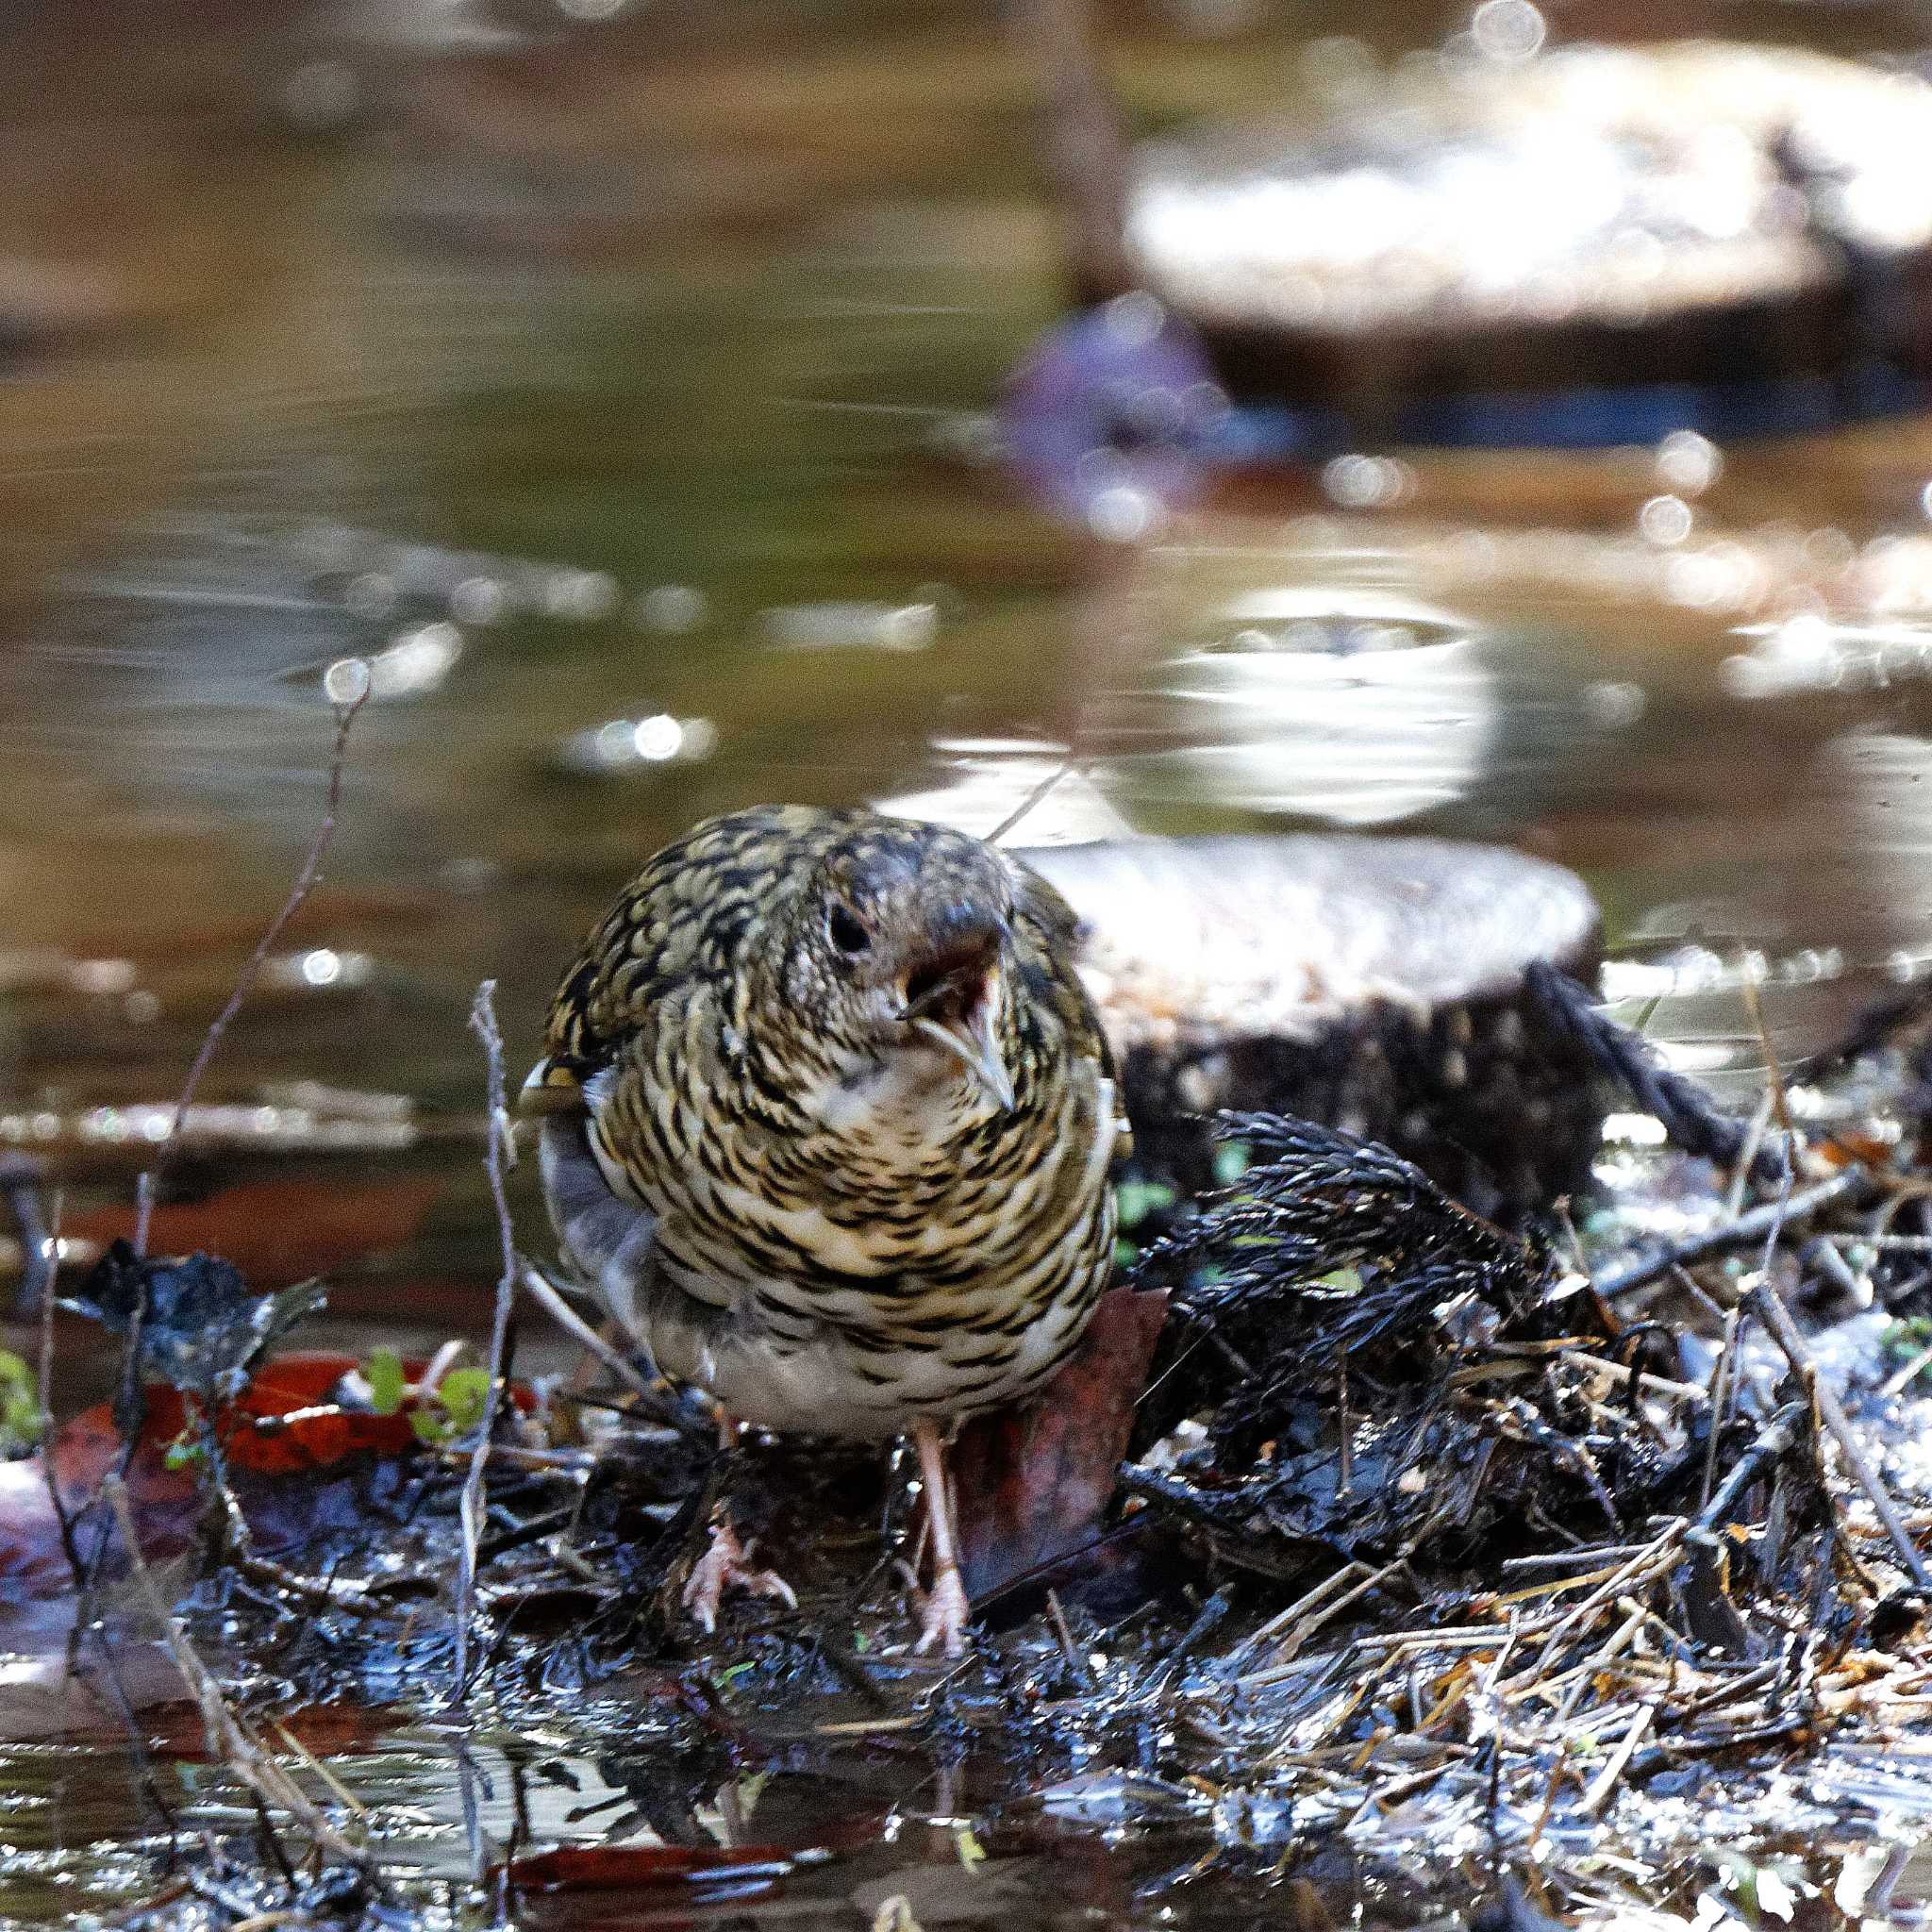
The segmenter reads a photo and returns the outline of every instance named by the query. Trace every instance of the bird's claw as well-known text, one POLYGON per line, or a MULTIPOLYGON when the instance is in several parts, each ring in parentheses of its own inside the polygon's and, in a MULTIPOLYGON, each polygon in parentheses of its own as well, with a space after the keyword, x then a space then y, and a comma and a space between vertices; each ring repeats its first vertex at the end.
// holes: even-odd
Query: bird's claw
POLYGON ((940 1645, 946 1659, 957 1659, 964 1654, 970 1606, 958 1569, 949 1567, 940 1571, 929 1592, 924 1593, 922 1605, 922 1630, 915 1646, 915 1655, 924 1655, 940 1645))
POLYGON ((721 1517, 710 1524, 710 1544, 693 1566, 682 1593, 682 1602, 695 1623, 708 1635, 714 1632, 724 1591, 733 1588, 779 1601, 788 1608, 797 1608, 797 1597, 790 1585, 773 1570, 754 1567, 750 1560, 751 1547, 741 1543, 729 1523, 721 1517))

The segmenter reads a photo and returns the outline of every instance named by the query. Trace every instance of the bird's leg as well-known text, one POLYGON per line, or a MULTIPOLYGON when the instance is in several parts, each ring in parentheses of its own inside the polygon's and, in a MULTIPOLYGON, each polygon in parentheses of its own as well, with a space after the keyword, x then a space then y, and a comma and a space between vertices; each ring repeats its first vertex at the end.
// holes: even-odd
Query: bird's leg
MULTIPOLYGON (((708 1524, 709 1543, 692 1567, 681 1596, 685 1607, 705 1633, 714 1633, 721 1601, 725 1590, 734 1588, 782 1602, 788 1608, 797 1608, 797 1599, 790 1585, 773 1570, 754 1567, 751 1560, 754 1545, 741 1542, 729 1518, 725 1503, 722 1499, 713 1505, 708 1524)), ((718 1420, 720 1458, 728 1457, 737 1447, 741 1433, 736 1420, 720 1410, 718 1420)))
POLYGON ((930 1420, 915 1421, 911 1431, 919 1457, 926 1502, 926 1520, 931 1535, 934 1564, 934 1583, 925 1600, 916 1653, 924 1654, 939 1645, 949 1659, 963 1655, 969 1607, 958 1563, 957 1545, 943 1446, 938 1430, 930 1420))

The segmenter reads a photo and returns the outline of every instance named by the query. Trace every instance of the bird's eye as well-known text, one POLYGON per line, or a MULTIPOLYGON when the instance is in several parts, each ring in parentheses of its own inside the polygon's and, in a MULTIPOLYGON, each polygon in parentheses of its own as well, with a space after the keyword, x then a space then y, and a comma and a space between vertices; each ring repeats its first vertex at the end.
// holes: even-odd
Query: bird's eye
POLYGON ((827 917, 827 932, 832 942, 839 951, 847 955, 858 955, 866 952, 871 946, 871 936, 854 912, 842 904, 834 904, 827 917))

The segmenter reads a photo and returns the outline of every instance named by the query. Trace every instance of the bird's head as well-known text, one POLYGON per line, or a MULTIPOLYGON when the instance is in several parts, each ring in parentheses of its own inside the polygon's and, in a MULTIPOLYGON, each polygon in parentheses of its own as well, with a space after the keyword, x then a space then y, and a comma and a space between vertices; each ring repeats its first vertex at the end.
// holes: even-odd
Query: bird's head
POLYGON ((1012 1108, 1012 924, 1017 871, 997 850, 965 835, 932 825, 874 821, 854 827, 823 854, 799 881, 787 924, 783 995, 835 1044, 876 1064, 910 1053, 955 1069, 1003 1108, 1012 1108))

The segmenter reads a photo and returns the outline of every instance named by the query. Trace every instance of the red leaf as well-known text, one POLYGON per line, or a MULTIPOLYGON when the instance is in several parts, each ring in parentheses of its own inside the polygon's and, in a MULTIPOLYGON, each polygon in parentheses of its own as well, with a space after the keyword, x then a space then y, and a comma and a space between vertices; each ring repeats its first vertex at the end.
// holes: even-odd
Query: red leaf
POLYGON ((961 1568, 970 1597, 984 1597, 1022 1574, 1096 1544, 1166 1309, 1167 1293, 1117 1288, 1104 1294, 1074 1354, 1033 1402, 975 1420, 962 1430, 950 1457, 958 1501, 961 1568))
MULTIPOLYGON (((102 1480, 121 1463, 122 1444, 107 1405, 98 1406, 62 1426, 40 1456, 0 1464, 0 1577, 19 1580, 38 1593, 59 1591, 72 1581, 47 1485, 49 1465, 71 1513, 97 1496, 102 1480)), ((125 1472, 128 1496, 145 1553, 162 1561, 190 1546, 200 1511, 195 1481, 192 1472, 167 1470, 160 1451, 145 1441, 139 1446, 125 1472)), ((91 1558, 100 1527, 90 1522, 80 1537, 83 1553, 91 1558)))
MULTIPOLYGON (((282 1357, 265 1365, 218 1425, 225 1452, 233 1466, 264 1474, 291 1474, 327 1469, 358 1455, 395 1456, 410 1452, 418 1442, 406 1410, 388 1415, 341 1407, 330 1399, 343 1378, 358 1365, 349 1357, 303 1353, 282 1357)), ((405 1362, 405 1374, 412 1379, 423 1372, 423 1361, 405 1362)), ((150 1407, 150 1431, 156 1425, 157 1408, 150 1407)))
MULTIPOLYGON (((341 1354, 291 1354, 264 1365, 242 1397, 219 1417, 216 1427, 232 1469, 257 1476, 283 1477, 331 1473, 358 1457, 386 1457, 414 1453, 420 1447, 407 1410, 388 1416, 341 1407, 329 1398, 358 1362, 341 1354)), ((96 1498, 103 1479, 120 1465, 123 1448, 108 1405, 97 1405, 58 1428, 40 1457, 0 1464, 0 1578, 19 1579, 37 1591, 62 1587, 71 1579, 44 1474, 50 1464, 71 1513, 96 1498)), ((167 1451, 188 1425, 187 1405, 179 1391, 165 1386, 148 1387, 142 1432, 125 1476, 142 1551, 161 1561, 191 1546, 201 1507, 195 1470, 168 1468, 167 1451)), ((525 1413, 535 1407, 534 1394, 523 1384, 511 1384, 511 1398, 525 1413)), ((90 1524, 81 1541, 90 1557, 98 1529, 90 1524)), ((404 1373, 413 1380, 426 1364, 406 1361, 404 1373)))

